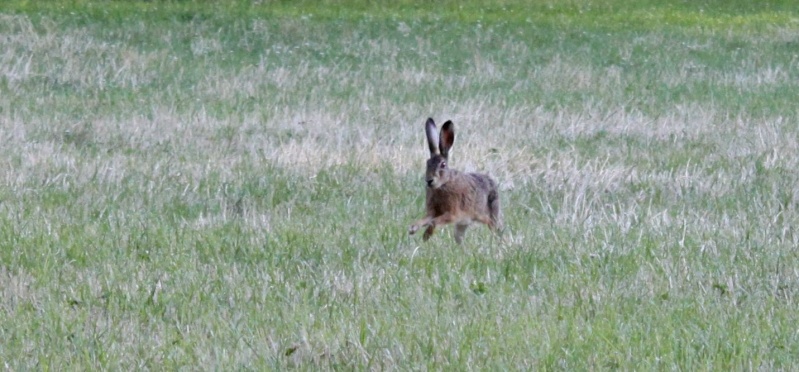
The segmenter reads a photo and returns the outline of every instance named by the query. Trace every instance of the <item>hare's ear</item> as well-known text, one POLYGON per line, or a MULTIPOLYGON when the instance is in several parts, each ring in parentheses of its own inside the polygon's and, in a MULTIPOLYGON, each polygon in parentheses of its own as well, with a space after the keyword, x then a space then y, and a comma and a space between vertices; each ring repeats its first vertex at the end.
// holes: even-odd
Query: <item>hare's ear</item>
POLYGON ((428 118, 425 125, 426 137, 427 137, 428 145, 431 156, 438 154, 438 149, 437 145, 439 141, 439 136, 436 129, 436 124, 432 118, 428 118))
POLYGON ((450 119, 442 126, 439 145, 440 153, 444 158, 447 158, 449 151, 453 144, 455 139, 454 124, 450 119))

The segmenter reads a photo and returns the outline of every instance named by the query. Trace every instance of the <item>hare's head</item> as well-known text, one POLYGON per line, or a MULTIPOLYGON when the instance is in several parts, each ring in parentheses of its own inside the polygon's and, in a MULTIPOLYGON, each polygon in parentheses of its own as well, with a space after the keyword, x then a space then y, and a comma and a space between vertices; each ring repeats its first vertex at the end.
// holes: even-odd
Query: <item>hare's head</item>
POLYGON ((425 177, 427 187, 437 189, 448 182, 450 175, 450 171, 448 167, 448 155, 455 138, 454 128, 454 124, 450 121, 445 122, 441 129, 440 137, 435 124, 432 118, 429 118, 426 123, 425 128, 430 154, 430 159, 428 159, 425 177))

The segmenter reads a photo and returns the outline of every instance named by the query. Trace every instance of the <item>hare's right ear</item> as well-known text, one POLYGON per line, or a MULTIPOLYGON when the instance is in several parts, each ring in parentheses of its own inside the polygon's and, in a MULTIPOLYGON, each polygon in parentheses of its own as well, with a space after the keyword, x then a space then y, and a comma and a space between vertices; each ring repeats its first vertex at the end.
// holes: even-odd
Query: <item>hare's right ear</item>
POLYGON ((441 131, 441 137, 439 145, 441 157, 442 156, 447 159, 449 151, 453 144, 455 139, 454 124, 450 119, 443 124, 441 131))
POLYGON ((426 137, 427 137, 428 145, 431 157, 434 155, 438 154, 438 150, 439 136, 436 129, 436 124, 432 118, 428 118, 425 125, 426 137))

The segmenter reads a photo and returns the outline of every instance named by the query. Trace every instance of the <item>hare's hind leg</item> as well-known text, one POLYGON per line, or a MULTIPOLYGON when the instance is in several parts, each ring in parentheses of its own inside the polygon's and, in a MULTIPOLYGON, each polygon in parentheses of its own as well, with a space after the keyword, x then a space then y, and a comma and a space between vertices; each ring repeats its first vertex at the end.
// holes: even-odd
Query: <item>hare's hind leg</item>
POLYGON ((503 229, 503 225, 501 215, 501 209, 499 196, 497 192, 493 191, 489 196, 488 201, 488 206, 490 219, 492 223, 488 224, 492 231, 496 233, 501 234, 503 229))

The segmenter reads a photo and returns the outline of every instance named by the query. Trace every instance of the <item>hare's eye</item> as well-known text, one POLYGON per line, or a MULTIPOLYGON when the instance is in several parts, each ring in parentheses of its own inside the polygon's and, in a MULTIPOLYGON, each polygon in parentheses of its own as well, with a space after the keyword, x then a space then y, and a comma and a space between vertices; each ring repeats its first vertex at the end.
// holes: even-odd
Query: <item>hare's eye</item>
POLYGON ((442 169, 446 168, 446 162, 441 162, 440 164, 440 168, 442 169))

